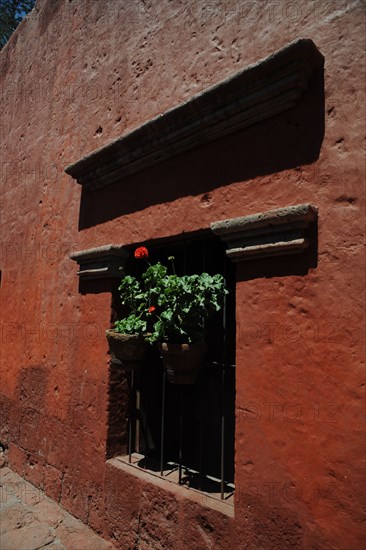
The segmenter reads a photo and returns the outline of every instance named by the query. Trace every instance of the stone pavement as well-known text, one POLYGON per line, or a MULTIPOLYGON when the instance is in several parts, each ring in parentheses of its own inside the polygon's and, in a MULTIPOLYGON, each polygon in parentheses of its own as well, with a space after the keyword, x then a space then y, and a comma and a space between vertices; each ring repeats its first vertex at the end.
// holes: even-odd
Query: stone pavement
POLYGON ((41 491, 6 467, 0 469, 0 550, 36 550, 40 549, 55 550, 114 550, 114 546, 98 536, 88 527, 61 508, 58 504, 51 500, 41 491))

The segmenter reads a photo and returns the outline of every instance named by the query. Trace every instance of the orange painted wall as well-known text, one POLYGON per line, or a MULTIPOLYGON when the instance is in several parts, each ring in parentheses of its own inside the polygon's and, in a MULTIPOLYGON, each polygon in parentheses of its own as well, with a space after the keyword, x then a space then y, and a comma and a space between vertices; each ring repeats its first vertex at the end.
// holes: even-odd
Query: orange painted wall
POLYGON ((145 524, 140 548, 254 548, 357 549, 362 547, 363 460, 364 322, 364 133, 365 129, 364 6, 362 1, 247 2, 203 3, 198 1, 102 2, 87 0, 40 0, 1 52, 2 134, 1 237, 1 374, 2 440, 9 444, 10 465, 122 549, 133 547, 137 531, 136 514, 142 509, 145 524), (237 304, 236 485, 235 518, 230 518, 129 476, 116 473, 105 465, 108 395, 108 356, 104 331, 110 321, 111 293, 80 294, 75 264, 68 256, 74 251, 111 243, 130 244, 209 227, 211 222, 307 202, 319 209, 317 266, 300 275, 290 271, 263 277, 244 264, 238 265, 237 304), (314 83, 294 109, 234 136, 167 162, 91 197, 81 197, 81 188, 64 171, 66 165, 300 37, 311 38, 325 58, 324 98, 314 83), (319 139, 320 157, 309 164, 303 161, 319 139), (136 497, 127 507, 124 495, 131 492, 136 497))

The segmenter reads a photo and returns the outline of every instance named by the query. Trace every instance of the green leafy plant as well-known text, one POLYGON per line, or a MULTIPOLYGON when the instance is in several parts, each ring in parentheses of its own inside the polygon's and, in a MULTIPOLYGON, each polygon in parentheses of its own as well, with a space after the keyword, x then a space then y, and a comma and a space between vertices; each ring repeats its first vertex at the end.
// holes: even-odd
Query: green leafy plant
MULTIPOLYGON (((197 275, 176 275, 174 267, 174 258, 170 257, 173 273, 169 275, 167 268, 159 262, 149 266, 143 274, 141 282, 135 277, 127 275, 121 282, 119 289, 122 303, 130 308, 131 314, 115 323, 115 331, 129 334, 133 333, 143 335, 146 341, 151 342, 192 343, 203 342, 205 333, 205 323, 210 316, 221 309, 224 296, 227 292, 223 276, 219 274, 211 275, 204 273, 197 275)), ((148 260, 148 250, 144 247, 140 247, 135 252, 135 258, 148 260)))

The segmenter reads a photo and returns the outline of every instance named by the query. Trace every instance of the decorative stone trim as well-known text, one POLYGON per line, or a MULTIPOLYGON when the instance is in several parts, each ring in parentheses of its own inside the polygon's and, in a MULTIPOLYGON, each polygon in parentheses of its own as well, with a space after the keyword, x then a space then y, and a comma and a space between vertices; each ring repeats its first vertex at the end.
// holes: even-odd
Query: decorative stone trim
POLYGON ((123 270, 126 260, 130 252, 123 247, 109 244, 99 247, 76 252, 71 254, 70 258, 78 263, 80 267, 78 274, 81 279, 122 278, 123 274, 123 270))
POLYGON ((228 244, 226 254, 234 262, 279 255, 298 253, 309 247, 309 227, 317 220, 317 209, 308 203, 294 206, 290 206, 243 217, 235 218, 217 222, 211 224, 211 230, 228 244))
POLYGON ((308 86, 308 82, 316 70, 323 66, 324 58, 310 39, 299 39, 264 59, 238 72, 232 76, 151 120, 68 166, 65 171, 88 190, 94 190, 123 180, 127 177, 141 171, 169 158, 200 146, 264 120, 293 107, 308 86))

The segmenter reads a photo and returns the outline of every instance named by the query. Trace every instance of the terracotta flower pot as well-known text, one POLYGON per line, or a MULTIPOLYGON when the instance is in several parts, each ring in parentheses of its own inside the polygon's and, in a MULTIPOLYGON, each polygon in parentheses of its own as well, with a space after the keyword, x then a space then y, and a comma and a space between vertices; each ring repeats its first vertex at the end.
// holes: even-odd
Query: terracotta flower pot
POLYGON ((127 371, 139 370, 146 355, 147 349, 147 345, 141 336, 119 333, 111 329, 106 331, 106 336, 108 341, 111 357, 111 364, 119 367, 127 371))
POLYGON ((167 377, 168 381, 173 384, 194 384, 201 369, 202 368, 204 356, 207 350, 207 346, 205 343, 191 344, 186 343, 184 344, 160 343, 159 348, 161 352, 165 369, 166 369, 167 377))

